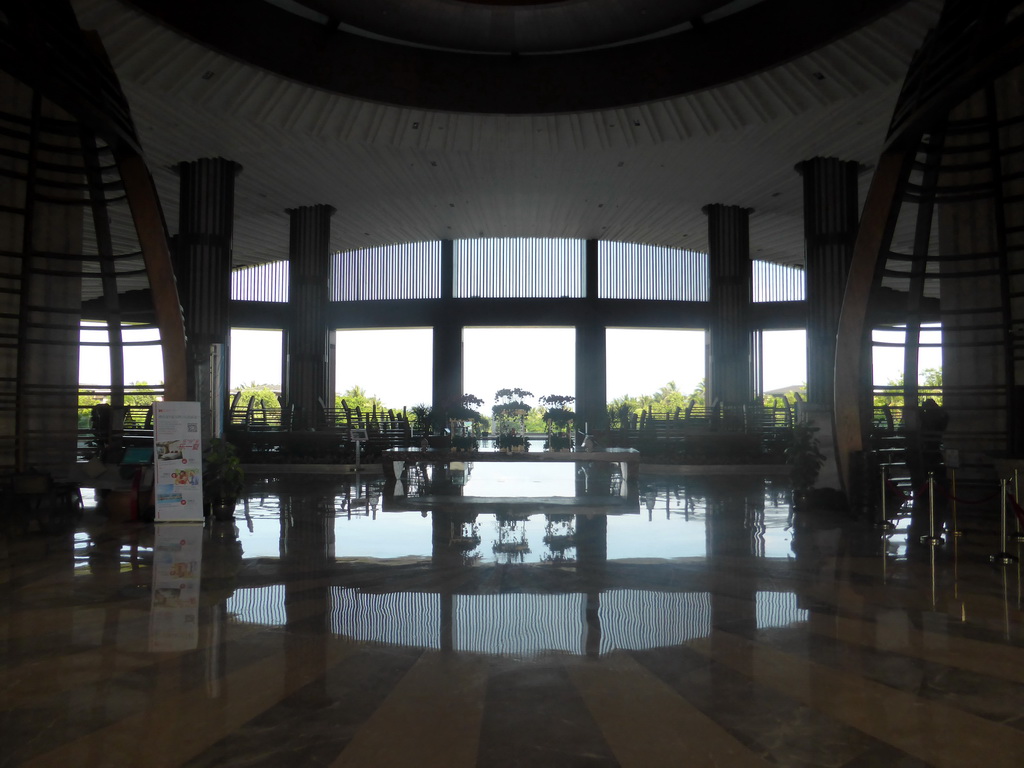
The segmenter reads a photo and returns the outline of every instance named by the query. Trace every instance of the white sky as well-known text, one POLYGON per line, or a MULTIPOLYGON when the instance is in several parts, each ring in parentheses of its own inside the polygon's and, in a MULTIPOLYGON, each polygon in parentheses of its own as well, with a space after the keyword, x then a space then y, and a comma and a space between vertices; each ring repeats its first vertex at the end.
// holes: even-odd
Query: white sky
MULTIPOLYGON (((549 394, 573 394, 575 387, 575 329, 563 327, 517 328, 469 327, 463 333, 464 391, 480 397, 489 408, 498 389, 516 387, 530 391, 537 397, 549 394)), ((357 384, 393 408, 431 401, 432 329, 338 330, 336 388, 340 393, 357 384)), ((651 394, 672 380, 683 393, 691 393, 705 376, 703 330, 624 329, 610 328, 607 333, 608 399, 631 395, 651 394)), ((267 365, 266 360, 277 360, 282 338, 279 331, 232 330, 233 363, 230 378, 231 387, 254 382, 280 386, 280 368, 267 365)), ((805 383, 804 331, 780 331, 765 333, 765 389, 805 383)))
MULTIPOLYGON (((574 329, 561 328, 467 328, 464 333, 464 391, 481 397, 489 409, 496 389, 518 386, 536 395, 574 393, 574 329)), ((431 401, 431 328, 338 331, 336 385, 340 393, 357 384, 392 407, 410 406, 431 401)), ((704 332, 691 330, 627 329, 609 328, 607 339, 609 400, 626 395, 651 394, 672 380, 684 394, 693 391, 704 376, 704 332)), ((232 360, 229 382, 232 388, 253 382, 281 387, 281 331, 232 329, 232 360)), ((765 332, 763 344, 765 366, 763 387, 765 391, 807 382, 803 330, 765 332)), ((163 378, 159 347, 126 347, 126 381, 162 382, 163 378)), ((103 347, 83 347, 79 358, 82 384, 109 385, 107 350, 103 347)), ((883 384, 898 377, 903 370, 903 348, 874 348, 874 383, 883 384)), ((941 368, 940 348, 922 348, 920 368, 941 368)), ((875 331, 875 340, 902 342, 902 331, 875 331)), ((105 332, 83 332, 83 340, 104 340, 105 332)), ((922 341, 939 342, 938 330, 924 333, 922 341)), ((125 340, 150 338, 139 332, 125 340)))

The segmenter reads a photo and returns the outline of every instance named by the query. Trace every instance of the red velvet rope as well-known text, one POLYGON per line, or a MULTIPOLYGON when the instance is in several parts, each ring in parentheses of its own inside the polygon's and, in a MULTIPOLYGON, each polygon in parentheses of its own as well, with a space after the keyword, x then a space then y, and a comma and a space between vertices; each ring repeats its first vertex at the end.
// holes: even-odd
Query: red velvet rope
POLYGON ((894 483, 886 476, 884 480, 886 488, 892 492, 892 493, 906 502, 911 500, 911 496, 907 494, 898 486, 894 483))
POLYGON ((1014 512, 1020 525, 1024 528, 1024 510, 1013 496, 1013 494, 1008 492, 1007 494, 1014 512))
MULTIPOLYGON (((936 486, 945 498, 964 504, 970 505, 975 504, 985 504, 998 499, 999 495, 998 491, 977 499, 966 499, 951 493, 944 484, 936 482, 936 486)), ((905 502, 911 501, 913 497, 926 492, 928 485, 927 481, 917 488, 911 490, 911 494, 904 492, 904 490, 891 481, 888 477, 885 477, 885 485, 891 492, 905 502)), ((1022 518, 1022 524, 1024 524, 1024 518, 1022 518)), ((1024 513, 1024 507, 1021 512, 1024 513)))
POLYGON ((947 499, 953 500, 963 504, 979 504, 988 503, 994 500, 998 499, 999 495, 998 491, 978 499, 965 499, 950 493, 944 485, 940 484, 938 486, 940 490, 947 499))

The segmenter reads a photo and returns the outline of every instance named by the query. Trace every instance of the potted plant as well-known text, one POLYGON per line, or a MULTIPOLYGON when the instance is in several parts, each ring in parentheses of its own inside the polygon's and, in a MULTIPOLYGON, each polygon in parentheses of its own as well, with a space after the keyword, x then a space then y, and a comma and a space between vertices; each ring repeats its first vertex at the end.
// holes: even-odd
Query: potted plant
POLYGON ((547 426, 548 436, 545 446, 546 451, 567 451, 572 449, 571 427, 575 417, 574 412, 568 407, 576 398, 566 395, 547 395, 540 398, 539 403, 546 408, 544 419, 547 426))
POLYGON ((798 505, 804 504, 825 460, 825 456, 821 451, 815 433, 819 430, 808 422, 794 425, 790 443, 785 450, 786 463, 790 466, 790 477, 794 492, 794 503, 798 505))
POLYGON ((478 450, 479 446, 477 436, 481 415, 477 408, 483 404, 483 400, 471 394, 464 394, 459 398, 448 404, 445 410, 451 436, 450 450, 461 452, 472 452, 478 450))
POLYGON ((477 437, 469 432, 461 434, 453 434, 451 438, 451 449, 456 452, 476 452, 479 448, 479 443, 477 437))
POLYGON ((428 405, 422 403, 412 407, 411 411, 415 427, 414 427, 416 436, 424 439, 430 436, 433 430, 433 409, 428 405))
POLYGON ((204 504, 217 519, 232 519, 238 497, 243 493, 245 478, 243 469, 235 445, 222 438, 212 438, 207 444, 203 456, 203 480, 204 504))
POLYGON ((533 396, 531 392, 518 388, 506 388, 496 391, 495 398, 496 402, 492 409, 496 432, 495 444, 497 450, 512 452, 527 451, 529 446, 525 428, 525 420, 531 409, 529 405, 525 402, 525 398, 533 396))

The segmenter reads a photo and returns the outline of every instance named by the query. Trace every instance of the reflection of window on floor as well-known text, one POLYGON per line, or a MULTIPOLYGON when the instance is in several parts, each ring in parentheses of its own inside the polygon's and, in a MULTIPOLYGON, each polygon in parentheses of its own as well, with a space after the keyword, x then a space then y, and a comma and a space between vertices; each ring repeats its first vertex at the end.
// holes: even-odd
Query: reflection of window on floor
POLYGON ((409 592, 373 594, 356 589, 340 587, 331 587, 332 608, 329 626, 336 634, 364 642, 375 642, 416 647, 439 648, 441 623, 439 594, 409 592))
POLYGON ((288 622, 284 604, 285 594, 285 585, 271 585, 264 587, 236 589, 227 602, 227 611, 234 621, 269 626, 283 626, 288 622))
POLYGON ((678 645, 694 639, 709 636, 711 629, 711 611, 710 592, 661 592, 642 590, 625 589, 603 592, 600 597, 599 615, 601 623, 601 654, 615 650, 642 650, 650 648, 678 645))
POLYGON ((797 607, 797 594, 788 592, 758 591, 756 595, 756 620, 758 629, 784 627, 797 622, 806 622, 810 616, 807 609, 797 607))

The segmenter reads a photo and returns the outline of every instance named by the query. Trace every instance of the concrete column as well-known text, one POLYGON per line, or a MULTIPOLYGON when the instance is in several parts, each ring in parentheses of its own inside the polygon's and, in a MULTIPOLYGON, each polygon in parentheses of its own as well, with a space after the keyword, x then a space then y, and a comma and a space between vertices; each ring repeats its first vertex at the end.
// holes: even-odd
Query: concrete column
POLYGON ((796 169, 803 177, 805 253, 808 317, 807 322, 808 402, 831 409, 834 402, 834 379, 836 334, 858 226, 858 163, 831 158, 817 157, 797 164, 796 169))
POLYGON ((336 209, 326 204, 289 209, 290 224, 289 271, 289 326, 287 340, 285 394, 288 406, 294 409, 294 429, 314 428, 319 424, 324 407, 333 407, 333 393, 328 389, 331 378, 328 363, 330 356, 330 333, 325 319, 329 295, 330 253, 330 220, 336 209))
POLYGON ((606 330, 597 308, 598 290, 598 240, 588 240, 586 244, 585 259, 585 306, 575 327, 575 392, 576 430, 587 430, 592 434, 608 429, 607 398, 607 371, 606 330))
POLYGON ((709 272, 711 310, 709 328, 708 405, 718 402, 729 405, 745 404, 754 400, 754 378, 751 337, 748 318, 751 299, 752 268, 749 256, 749 216, 753 209, 714 204, 701 209, 708 216, 709 272))
POLYGON ((223 432, 222 416, 227 394, 226 363, 230 329, 228 320, 234 208, 234 179, 241 168, 239 164, 220 158, 206 158, 179 164, 179 225, 175 243, 176 270, 184 309, 189 359, 189 396, 202 404, 202 427, 204 440, 223 432))

